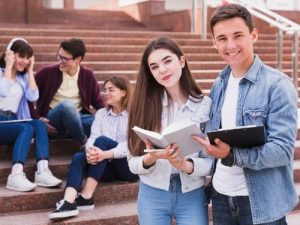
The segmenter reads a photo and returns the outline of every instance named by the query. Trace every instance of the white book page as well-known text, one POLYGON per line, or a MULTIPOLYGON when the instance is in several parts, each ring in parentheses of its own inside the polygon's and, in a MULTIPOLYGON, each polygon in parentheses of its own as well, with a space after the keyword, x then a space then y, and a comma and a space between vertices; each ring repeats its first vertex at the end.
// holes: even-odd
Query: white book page
POLYGON ((197 125, 197 124, 191 121, 181 121, 170 125, 164 130, 163 135, 167 141, 171 144, 172 144, 176 143, 179 147, 181 156, 186 156, 188 155, 199 151, 202 150, 203 146, 199 144, 199 143, 192 139, 191 135, 196 135, 201 137, 205 137, 204 136, 197 125))
POLYGON ((0 121, 0 123, 10 123, 23 122, 27 122, 33 120, 31 119, 21 119, 19 120, 8 120, 0 121))
POLYGON ((163 137, 163 136, 156 132, 151 131, 140 128, 136 126, 132 128, 135 132, 143 141, 143 139, 147 139, 155 146, 153 147, 164 148, 169 144, 163 137))

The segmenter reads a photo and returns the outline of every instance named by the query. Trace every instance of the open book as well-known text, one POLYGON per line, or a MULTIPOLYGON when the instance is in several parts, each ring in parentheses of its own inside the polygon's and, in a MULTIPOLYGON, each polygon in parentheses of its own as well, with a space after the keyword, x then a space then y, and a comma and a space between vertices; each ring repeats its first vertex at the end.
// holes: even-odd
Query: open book
POLYGON ((191 138, 191 135, 197 135, 203 137, 204 136, 198 127, 194 122, 187 120, 176 122, 168 126, 160 133, 155 132, 143 129, 139 127, 135 126, 132 128, 137 135, 142 139, 147 139, 153 144, 155 148, 165 148, 167 145, 176 143, 179 147, 180 151, 180 155, 183 157, 201 150, 202 146, 191 138))
POLYGON ((214 131, 208 132, 207 133, 209 140, 211 144, 214 144, 214 139, 218 138, 232 147, 236 147, 245 148, 259 146, 265 144, 265 137, 264 126, 259 126, 252 125, 248 126, 242 126, 231 129, 222 129, 214 131))

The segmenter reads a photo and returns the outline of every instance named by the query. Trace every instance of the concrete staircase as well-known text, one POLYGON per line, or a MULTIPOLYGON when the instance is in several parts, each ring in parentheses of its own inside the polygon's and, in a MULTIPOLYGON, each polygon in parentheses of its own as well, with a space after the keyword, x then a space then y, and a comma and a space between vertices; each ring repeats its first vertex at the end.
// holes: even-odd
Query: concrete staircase
MULTIPOLYGON (((41 28, 27 27, 23 25, 12 28, 0 27, 0 46, 3 50, 5 43, 16 36, 26 38, 33 46, 36 58, 35 71, 45 65, 55 63, 59 43, 66 38, 75 37, 83 38, 87 47, 87 53, 83 63, 86 66, 94 70, 100 85, 109 75, 119 75, 128 76, 133 84, 136 79, 139 62, 145 45, 150 39, 162 35, 169 36, 177 40, 187 57, 193 74, 203 91, 208 94, 217 73, 226 65, 222 61, 213 47, 211 40, 201 41, 198 34, 149 31, 128 31, 106 30, 64 28, 53 25, 45 29, 41 28)), ((0 146, 0 225, 66 224, 97 224, 110 225, 137 224, 136 209, 136 200, 138 188, 138 183, 125 183, 121 182, 101 183, 94 194, 96 206, 94 211, 81 212, 79 217, 52 223, 48 221, 48 214, 54 209, 55 203, 63 197, 63 187, 55 189, 38 188, 34 191, 29 193, 21 193, 10 191, 5 189, 6 180, 11 167, 10 161, 11 157, 11 147, 0 146)), ((50 167, 55 175, 65 180, 72 154, 79 149, 79 145, 67 139, 66 141, 51 141, 51 150, 50 167)), ((255 50, 264 61, 271 66, 276 67, 276 51, 275 34, 260 34, 260 40, 255 46, 255 50)), ((284 41, 283 72, 291 74, 291 42, 287 37, 284 41)), ((300 197, 300 142, 296 142, 294 175, 300 197)), ((35 164, 32 151, 25 169, 26 174, 32 181, 35 168, 35 164)), ((289 224, 295 225, 299 223, 300 205, 288 216, 289 224)), ((300 141, 300 131, 298 137, 300 141)))

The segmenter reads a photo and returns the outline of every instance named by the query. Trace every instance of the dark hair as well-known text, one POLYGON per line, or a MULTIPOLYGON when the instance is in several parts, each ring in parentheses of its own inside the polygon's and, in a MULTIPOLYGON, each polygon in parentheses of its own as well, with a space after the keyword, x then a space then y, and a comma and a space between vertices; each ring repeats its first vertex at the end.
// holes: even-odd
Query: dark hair
MULTIPOLYGON (((122 110, 126 109, 128 110, 129 105, 131 98, 132 93, 131 92, 131 86, 129 81, 127 77, 122 76, 112 76, 105 80, 103 85, 104 87, 107 82, 110 82, 115 86, 121 90, 124 91, 126 91, 126 95, 122 98, 121 103, 122 110)), ((108 107, 110 107, 109 105, 108 107)))
POLYGON ((86 52, 86 48, 84 42, 80 39, 75 38, 71 38, 71 39, 66 40, 62 42, 61 41, 60 48, 62 48, 67 52, 71 54, 73 58, 74 59, 80 56, 82 61, 84 57, 86 52))
POLYGON ((237 17, 242 18, 245 23, 247 27, 248 27, 250 32, 252 32, 254 28, 254 25, 251 14, 250 13, 246 8, 238 4, 229 4, 220 7, 215 10, 210 20, 210 28, 213 35, 214 35, 214 33, 213 29, 216 24, 223 21, 237 17))
MULTIPOLYGON (((180 59, 183 53, 176 42, 167 37, 160 37, 155 39, 148 44, 145 49, 141 60, 135 89, 129 113, 128 132, 128 143, 131 154, 135 156, 143 154, 144 144, 131 129, 134 126, 138 126, 148 130, 159 131, 161 130, 162 105, 162 101, 165 89, 165 88, 156 81, 150 70, 148 62, 149 55, 155 50, 160 49, 164 49, 168 50, 174 54, 180 59)), ((200 89, 192 77, 187 61, 185 61, 185 65, 182 69, 182 74, 179 81, 181 90, 186 97, 192 96, 201 101, 203 97, 203 95, 200 89)))
MULTIPOLYGON (((10 43, 6 46, 4 51, 0 58, 0 67, 5 68, 6 64, 5 59, 5 52, 6 50, 10 50, 14 52, 14 53, 18 53, 20 57, 25 57, 30 58, 33 54, 33 50, 31 46, 25 41, 23 40, 18 39, 14 41, 13 42, 10 48, 11 49, 7 49, 10 43)), ((19 74, 24 74, 28 71, 26 69, 23 71, 19 71, 18 70, 19 74)))

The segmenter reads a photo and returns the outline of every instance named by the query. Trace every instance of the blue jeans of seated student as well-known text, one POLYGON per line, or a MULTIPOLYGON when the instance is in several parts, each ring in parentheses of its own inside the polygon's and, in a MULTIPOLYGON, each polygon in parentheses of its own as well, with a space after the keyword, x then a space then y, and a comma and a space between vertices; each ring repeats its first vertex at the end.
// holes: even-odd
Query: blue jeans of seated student
MULTIPOLYGON (((24 164, 25 161, 29 152, 32 138, 35 137, 35 157, 38 162, 41 159, 47 159, 48 161, 49 155, 49 146, 48 142, 47 129, 45 125, 42 121, 38 120, 27 121, 29 122, 5 123, 0 123, 0 144, 14 144, 13 148, 12 161, 13 164, 18 162, 24 164)), ((8 117, 0 116, 0 120, 7 120, 16 119, 16 117, 8 117)))
POLYGON ((71 137, 77 140, 83 144, 85 140, 85 135, 89 137, 92 123, 94 119, 94 116, 90 114, 82 114, 78 112, 74 104, 69 101, 65 100, 60 103, 54 108, 50 110, 47 114, 47 118, 49 119, 51 125, 57 129, 58 133, 57 135, 53 136, 53 138, 67 138, 71 137))
POLYGON ((204 191, 204 187, 199 188, 195 190, 186 193, 182 193, 181 188, 181 183, 179 175, 172 175, 170 180, 170 184, 169 191, 163 190, 149 186, 140 181, 140 185, 138 197, 138 217, 140 225, 172 225, 172 218, 176 219, 176 225, 208 225, 208 212, 207 207, 205 204, 204 191))
MULTIPOLYGON (((85 152, 79 152, 74 154, 70 167, 68 176, 67 181, 67 187, 72 187, 78 191, 76 192, 80 192, 82 186, 83 180, 87 177, 91 177, 98 181, 108 181, 119 180, 132 182, 137 180, 138 176, 133 174, 129 170, 128 164, 127 162, 127 158, 116 159, 108 160, 104 160, 95 165, 88 164, 85 152)), ((104 136, 100 136, 95 141, 93 145, 98 147, 104 151, 109 150, 117 146, 117 142, 109 138, 104 136)))
MULTIPOLYGON (((240 196, 232 197, 224 195, 219 193, 215 190, 213 190, 212 198, 213 220, 213 225, 253 225, 252 217, 251 212, 249 198, 248 196, 240 196)), ((280 219, 272 222, 266 223, 261 223, 257 225, 287 225, 285 217, 280 219)))

